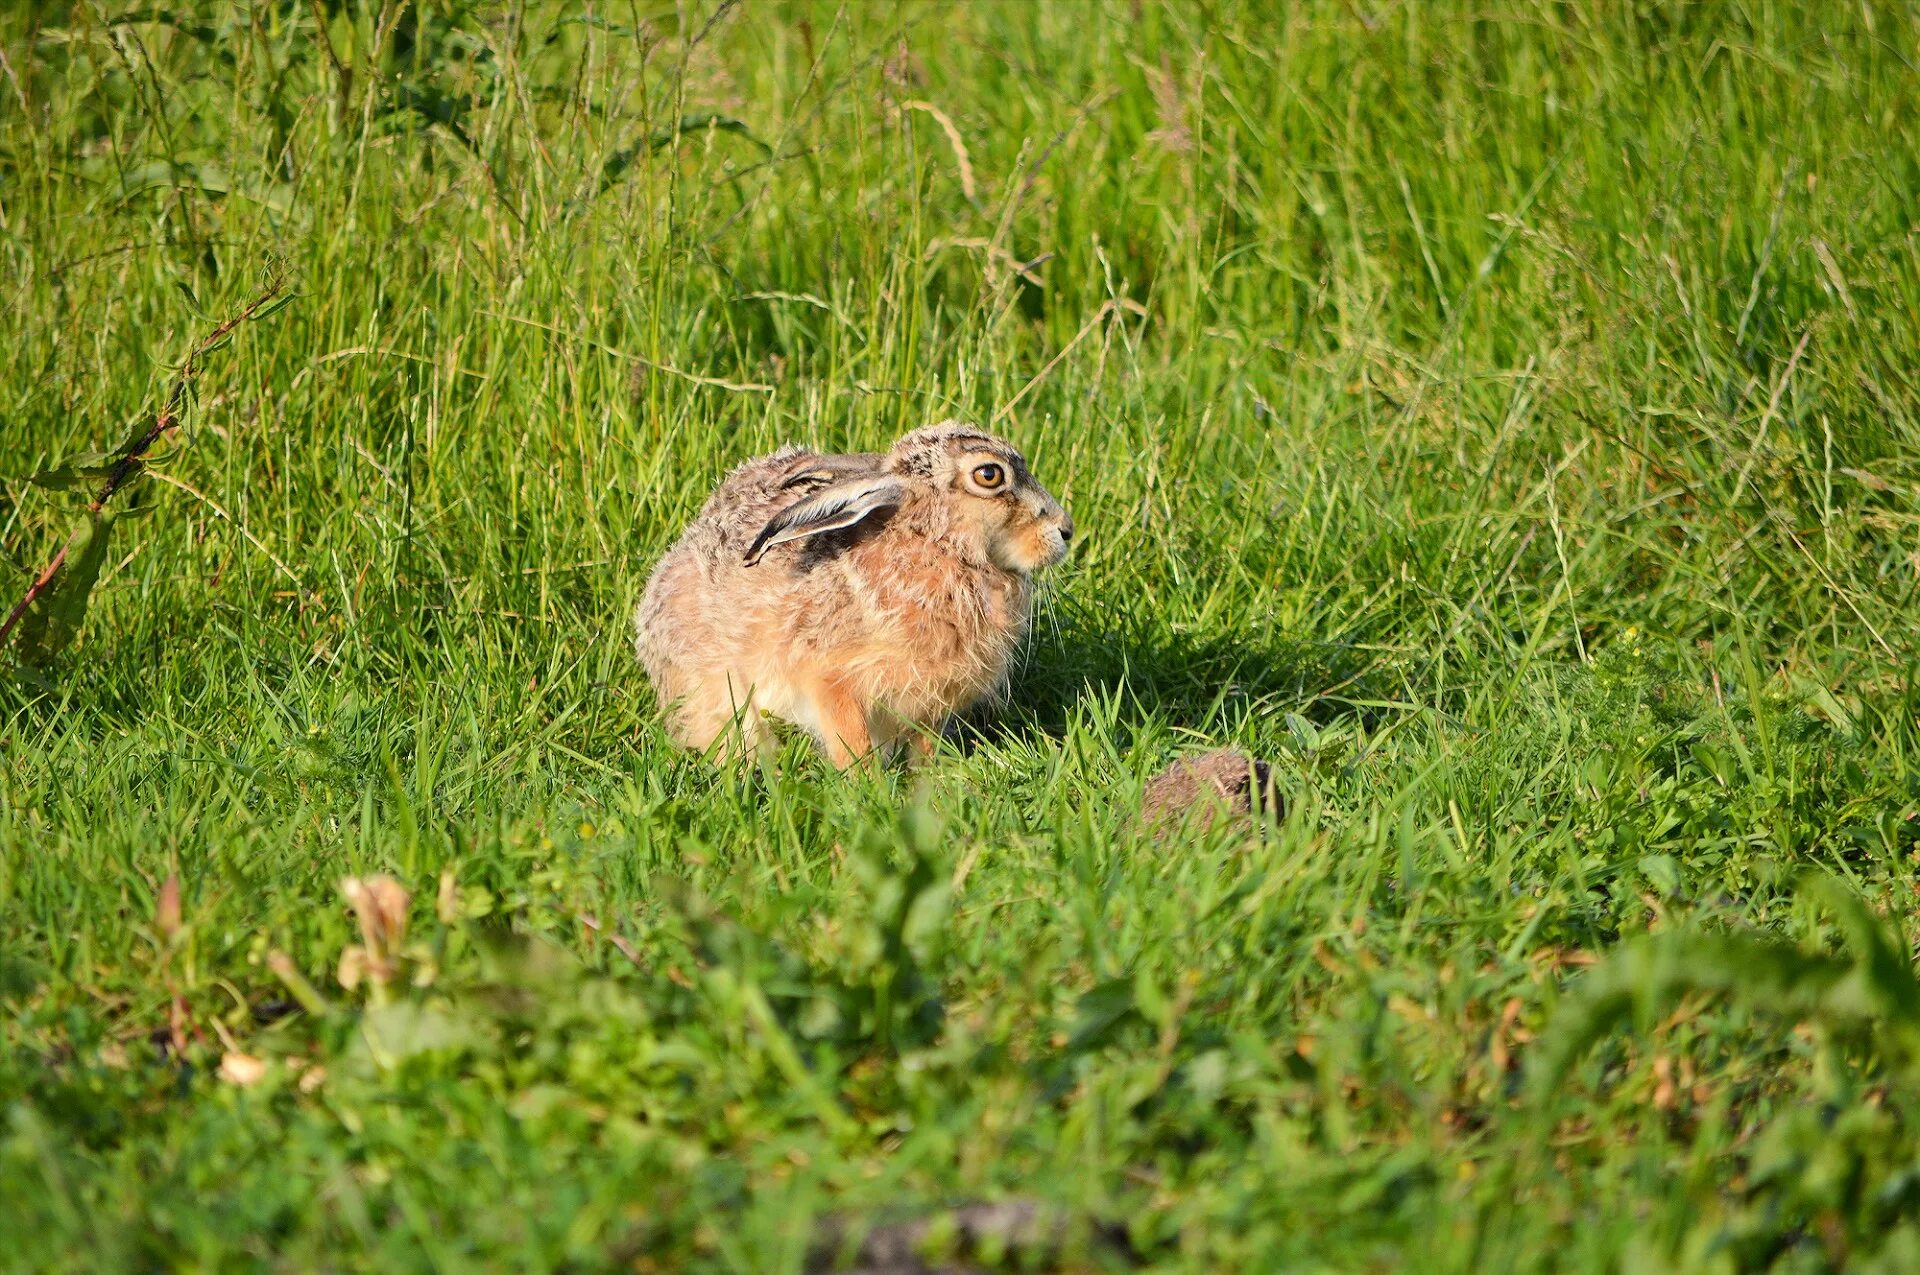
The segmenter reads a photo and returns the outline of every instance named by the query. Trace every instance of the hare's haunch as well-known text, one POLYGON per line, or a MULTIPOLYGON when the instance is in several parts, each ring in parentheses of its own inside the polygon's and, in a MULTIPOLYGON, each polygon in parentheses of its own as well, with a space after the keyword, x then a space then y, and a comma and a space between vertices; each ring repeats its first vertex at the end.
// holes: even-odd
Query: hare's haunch
POLYGON ((886 454, 820 455, 792 447, 745 463, 728 475, 652 574, 636 614, 636 647, 679 744, 704 750, 738 723, 745 747, 763 751, 773 742, 763 714, 794 722, 817 737, 836 766, 906 741, 925 750, 947 718, 1004 689, 1011 659, 1029 624, 1032 573, 1064 558, 1073 521, 1009 444, 977 428, 945 421, 908 433, 886 454))

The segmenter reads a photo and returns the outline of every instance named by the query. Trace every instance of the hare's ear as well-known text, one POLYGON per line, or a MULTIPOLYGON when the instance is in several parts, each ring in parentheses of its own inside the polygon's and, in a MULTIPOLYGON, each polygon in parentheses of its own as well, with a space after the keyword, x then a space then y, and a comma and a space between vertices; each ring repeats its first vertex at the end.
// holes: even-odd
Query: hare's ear
POLYGON ((904 495, 905 486, 899 479, 884 475, 873 475, 834 485, 776 514, 757 535, 745 554, 745 565, 755 565, 767 550, 782 543, 851 526, 879 510, 897 507, 904 495))
POLYGON ((784 479, 780 485, 781 490, 809 495, 830 486, 860 478, 875 476, 879 473, 884 456, 868 453, 820 455, 808 457, 809 463, 784 479))

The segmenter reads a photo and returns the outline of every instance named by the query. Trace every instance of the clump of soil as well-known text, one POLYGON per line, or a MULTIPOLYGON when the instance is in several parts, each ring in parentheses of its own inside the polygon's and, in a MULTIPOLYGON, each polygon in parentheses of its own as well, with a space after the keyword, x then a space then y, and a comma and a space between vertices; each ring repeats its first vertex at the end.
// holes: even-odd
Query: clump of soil
POLYGON ((1152 830, 1168 830, 1190 817, 1196 829, 1211 828, 1218 819, 1245 820, 1258 815, 1278 817, 1282 809, 1270 764, 1233 748, 1221 748, 1177 760, 1149 781, 1143 794, 1141 821, 1152 830))

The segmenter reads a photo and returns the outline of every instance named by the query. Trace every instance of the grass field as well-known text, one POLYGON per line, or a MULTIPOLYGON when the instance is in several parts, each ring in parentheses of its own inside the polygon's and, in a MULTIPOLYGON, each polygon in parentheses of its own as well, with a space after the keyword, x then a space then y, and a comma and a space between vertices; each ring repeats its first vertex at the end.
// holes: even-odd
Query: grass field
POLYGON ((196 7, 24 4, 0 13, 0 606, 19 598, 85 505, 26 476, 151 423, 193 345, 282 270, 294 299, 204 356, 168 463, 128 486, 80 636, 44 668, 0 661, 0 1264, 22 1268, 801 1270, 853 1257, 867 1228, 931 1218, 930 1252, 1027 1270, 1916 1269, 1920 1249, 1920 991, 1908 942, 1920 849, 1920 12, 1912 3, 1568 2, 517 3, 233 1, 196 7), (627 628, 646 571, 726 467, 787 439, 864 449, 951 414, 990 424, 1022 447, 1082 530, 1042 598, 1011 701, 914 774, 836 774, 797 740, 767 771, 724 771, 668 748, 627 628), (1178 754, 1222 742, 1272 758, 1289 806, 1280 824, 1151 840, 1132 826, 1142 782, 1178 754), (1031 1203, 1045 1232, 966 1241, 956 1205, 1031 1203), (378 873, 411 891, 361 925, 341 882, 378 873))

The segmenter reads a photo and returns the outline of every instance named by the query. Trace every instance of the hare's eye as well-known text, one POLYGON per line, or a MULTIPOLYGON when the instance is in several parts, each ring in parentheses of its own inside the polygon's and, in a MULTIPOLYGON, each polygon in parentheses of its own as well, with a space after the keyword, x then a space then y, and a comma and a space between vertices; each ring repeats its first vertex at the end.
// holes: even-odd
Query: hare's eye
POLYGON ((1006 482, 1006 472, 1003 466, 993 463, 986 463, 975 467, 972 472, 973 481, 984 490, 992 491, 1000 489, 1006 482))

